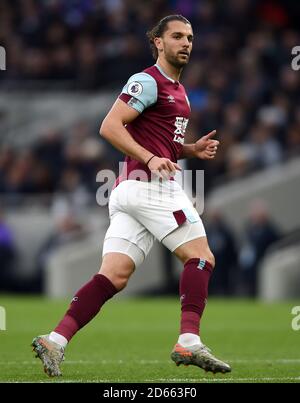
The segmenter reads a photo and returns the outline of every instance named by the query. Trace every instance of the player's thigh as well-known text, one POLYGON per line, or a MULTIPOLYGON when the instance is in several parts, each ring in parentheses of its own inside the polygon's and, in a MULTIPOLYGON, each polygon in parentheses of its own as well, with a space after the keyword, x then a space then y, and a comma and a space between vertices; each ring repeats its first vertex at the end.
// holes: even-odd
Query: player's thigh
POLYGON ((192 258, 198 257, 207 260, 214 266, 214 257, 209 247, 204 227, 201 218, 199 221, 192 223, 187 220, 181 225, 165 237, 161 242, 172 252, 184 263, 188 260, 192 258))
POLYGON ((142 224, 129 214, 124 212, 118 212, 111 216, 111 220, 110 225, 106 233, 103 246, 103 258, 107 254, 112 253, 116 253, 125 255, 130 258, 133 263, 134 267, 133 269, 141 264, 151 249, 154 241, 154 237, 142 224))
POLYGON ((128 208, 141 224, 161 242, 165 237, 181 225, 184 221, 195 222, 200 221, 200 217, 181 187, 174 181, 158 181, 154 180, 150 182, 132 181, 128 183, 138 196, 136 205, 129 204, 128 208))

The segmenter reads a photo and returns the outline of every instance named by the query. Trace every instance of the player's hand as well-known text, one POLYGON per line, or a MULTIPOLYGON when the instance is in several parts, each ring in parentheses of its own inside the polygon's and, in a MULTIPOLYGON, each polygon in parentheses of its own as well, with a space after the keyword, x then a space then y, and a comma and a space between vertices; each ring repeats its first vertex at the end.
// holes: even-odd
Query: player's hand
POLYGON ((220 144, 218 140, 215 140, 211 138, 216 135, 216 130, 214 130, 209 133, 198 140, 194 145, 194 153, 195 157, 206 160, 215 158, 216 153, 219 145, 220 144))
POLYGON ((151 160, 148 165, 148 167, 152 173, 153 173, 160 178, 163 178, 168 179, 176 174, 176 170, 181 171, 181 167, 177 164, 166 158, 161 158, 156 156, 151 159, 151 160))

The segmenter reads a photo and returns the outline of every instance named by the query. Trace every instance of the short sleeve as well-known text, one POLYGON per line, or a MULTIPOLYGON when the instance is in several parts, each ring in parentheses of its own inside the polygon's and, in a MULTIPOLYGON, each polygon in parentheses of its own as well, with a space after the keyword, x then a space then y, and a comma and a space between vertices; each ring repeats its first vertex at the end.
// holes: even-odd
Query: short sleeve
POLYGON ((142 72, 132 75, 126 84, 123 88, 119 98, 135 109, 141 114, 145 109, 157 102, 157 84, 155 79, 150 75, 146 73, 142 72))

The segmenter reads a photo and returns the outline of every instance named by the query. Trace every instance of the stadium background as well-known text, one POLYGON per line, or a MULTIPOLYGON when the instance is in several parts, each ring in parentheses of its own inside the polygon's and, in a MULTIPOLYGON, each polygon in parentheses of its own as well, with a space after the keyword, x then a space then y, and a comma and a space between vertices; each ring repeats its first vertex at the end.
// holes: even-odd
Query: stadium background
MULTIPOLYGON (((0 292, 14 295, 1 298, 0 305, 11 308, 17 315, 23 302, 15 294, 40 294, 50 298, 68 297, 97 270, 100 262, 102 242, 108 223, 108 208, 97 205, 96 194, 101 184, 96 181, 97 173, 103 169, 117 170, 122 156, 104 141, 98 134, 100 123, 129 76, 154 63, 144 33, 165 15, 176 13, 185 15, 193 25, 195 40, 191 60, 182 77, 192 106, 192 116, 188 128, 187 143, 216 128, 221 145, 216 160, 205 163, 197 160, 186 161, 186 169, 205 169, 205 207, 203 216, 209 241, 217 261, 217 269, 210 284, 210 295, 222 297, 236 297, 236 303, 226 299, 221 305, 226 316, 226 302, 232 311, 239 306, 241 296, 267 301, 296 300, 300 295, 300 113, 299 92, 300 70, 292 70, 292 48, 300 45, 299 22, 299 7, 295 1, 245 0, 212 1, 174 0, 136 1, 128 0, 91 0, 7 1, 0 2, 0 45, 6 49, 6 70, 0 72, 0 292)), ((180 267, 168 252, 156 245, 145 263, 133 277, 124 295, 176 295, 180 267)), ((291 305, 286 304, 285 331, 291 332, 291 305)), ((46 299, 33 299, 50 307, 57 303, 46 299)), ((259 305, 248 303, 254 318, 259 305)), ((34 321, 36 330, 41 317, 36 315, 34 321)), ((292 357, 295 340, 291 338, 290 346, 292 357)), ((271 315, 274 320, 278 311, 274 308, 271 315)))

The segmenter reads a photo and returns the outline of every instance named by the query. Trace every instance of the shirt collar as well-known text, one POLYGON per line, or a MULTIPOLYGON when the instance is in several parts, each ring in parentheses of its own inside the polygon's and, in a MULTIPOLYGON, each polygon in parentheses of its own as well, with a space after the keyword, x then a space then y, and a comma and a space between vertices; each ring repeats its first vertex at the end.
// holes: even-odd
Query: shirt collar
POLYGON ((167 75, 160 66, 156 63, 155 64, 156 68, 160 71, 161 74, 173 83, 174 83, 178 82, 176 81, 167 75))

